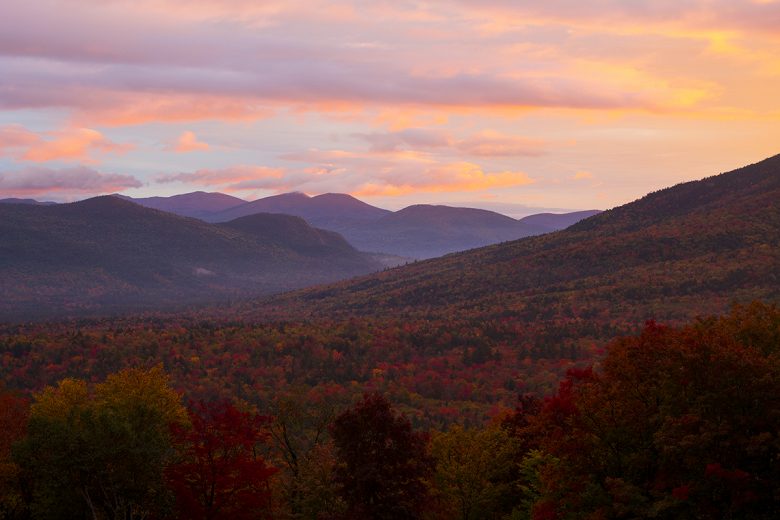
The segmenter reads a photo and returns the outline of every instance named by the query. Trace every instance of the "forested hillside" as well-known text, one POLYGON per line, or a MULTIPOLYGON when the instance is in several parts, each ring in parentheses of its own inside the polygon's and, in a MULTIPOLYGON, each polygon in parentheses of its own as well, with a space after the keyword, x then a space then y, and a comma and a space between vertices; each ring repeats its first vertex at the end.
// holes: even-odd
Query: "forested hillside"
POLYGON ((257 296, 370 272, 382 268, 373 259, 358 252, 336 234, 312 228, 299 218, 280 215, 254 215, 251 221, 213 225, 200 221, 142 207, 115 197, 100 197, 76 203, 47 206, 0 204, 0 286, 3 296, 0 306, 0 320, 96 315, 144 310, 160 310, 200 302, 214 302, 230 298, 257 296))

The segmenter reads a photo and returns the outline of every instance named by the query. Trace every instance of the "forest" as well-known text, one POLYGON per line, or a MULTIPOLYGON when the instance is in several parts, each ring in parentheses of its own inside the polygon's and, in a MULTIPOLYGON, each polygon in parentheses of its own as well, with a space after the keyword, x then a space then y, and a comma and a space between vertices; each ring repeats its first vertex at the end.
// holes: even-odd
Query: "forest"
POLYGON ((518 350, 517 373, 501 373, 511 325, 483 337, 465 327, 441 341, 442 331, 401 323, 384 330, 368 321, 316 327, 288 324, 249 328, 178 328, 170 323, 164 335, 147 323, 68 331, 40 325, 35 332, 4 330, 2 348, 3 387, 0 397, 0 518, 93 518, 102 519, 187 518, 436 519, 777 518, 780 491, 780 311, 775 304, 735 305, 727 315, 701 318, 675 327, 649 321, 633 333, 614 338, 601 354, 568 347, 518 350), (547 368, 545 377, 523 379, 524 360, 547 368), (380 360, 368 345, 393 355, 380 360), (402 348, 401 337, 417 348, 402 348))

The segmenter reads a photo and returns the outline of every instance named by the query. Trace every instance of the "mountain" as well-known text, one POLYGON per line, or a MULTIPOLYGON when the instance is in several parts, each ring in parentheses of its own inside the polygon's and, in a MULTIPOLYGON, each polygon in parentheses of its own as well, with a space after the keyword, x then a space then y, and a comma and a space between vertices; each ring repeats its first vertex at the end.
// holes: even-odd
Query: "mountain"
POLYGON ((124 198, 145 206, 214 223, 224 222, 260 213, 292 215, 303 218, 312 226, 337 232, 359 250, 387 254, 397 258, 424 259, 504 241, 561 229, 596 212, 579 212, 561 215, 546 214, 517 221, 498 213, 477 209, 427 205, 415 205, 393 212, 370 205, 346 194, 328 193, 312 197, 298 192, 281 194, 249 202, 219 193, 196 192, 172 197, 154 197, 143 199, 124 198))
POLYGON ((200 191, 166 197, 133 198, 121 195, 116 196, 131 201, 146 207, 185 216, 204 219, 211 215, 245 203, 245 200, 218 192, 207 192, 200 191))
POLYGON ((55 202, 45 201, 38 201, 34 199, 9 198, 8 198, 3 198, 5 199, 0 199, 0 204, 13 204, 36 205, 52 205, 56 204, 55 202))
POLYGON ((780 155, 737 170, 655 192, 641 199, 591 217, 561 231, 438 258, 341 283, 285 295, 245 308, 244 315, 255 318, 257 312, 272 309, 281 316, 469 316, 473 319, 514 319, 536 327, 550 324, 550 334, 564 334, 568 327, 640 323, 645 319, 689 319, 701 314, 723 312, 731 302, 755 299, 780 300, 780 174, 780 155))
POLYGON ((212 222, 222 222, 257 213, 275 213, 286 214, 301 217, 313 226, 328 229, 344 225, 372 221, 390 213, 389 211, 369 205, 349 195, 331 193, 310 197, 302 193, 287 193, 261 199, 243 204, 211 215, 206 219, 212 222))
POLYGON ((193 302, 214 301, 231 297, 266 294, 378 270, 382 265, 357 251, 334 233, 314 229, 298 218, 279 215, 255 215, 250 218, 217 226, 194 219, 146 208, 114 196, 105 196, 70 204, 43 206, 7 204, 0 206, 0 284, 4 298, 0 303, 0 316, 47 314, 61 315, 133 309, 149 309, 193 302))
POLYGON ((402 257, 423 259, 561 229, 598 211, 579 212, 562 215, 545 214, 537 219, 527 218, 519 221, 495 212, 479 209, 429 205, 413 205, 396 212, 392 212, 369 205, 349 195, 332 193, 311 197, 301 193, 288 193, 254 201, 205 217, 208 221, 219 222, 259 212, 287 214, 302 217, 311 225, 339 233, 359 250, 396 255, 402 257))
POLYGON ((334 228, 357 248, 366 251, 383 251, 418 259, 432 258, 455 252, 540 234, 566 227, 572 223, 594 214, 599 211, 578 212, 535 219, 528 217, 519 221, 492 211, 470 208, 462 208, 437 205, 413 205, 385 216, 380 219, 357 226, 345 226, 334 228))

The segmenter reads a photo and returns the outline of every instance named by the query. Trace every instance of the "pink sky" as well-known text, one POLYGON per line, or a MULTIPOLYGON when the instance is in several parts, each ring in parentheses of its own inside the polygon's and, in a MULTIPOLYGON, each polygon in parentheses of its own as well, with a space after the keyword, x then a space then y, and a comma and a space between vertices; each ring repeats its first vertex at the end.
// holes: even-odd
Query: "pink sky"
POLYGON ((0 4, 0 196, 68 200, 119 191, 132 196, 165 195, 197 190, 220 191, 251 199, 287 191, 352 193, 370 203, 390 208, 425 202, 504 208, 601 208, 623 204, 655 189, 732 169, 780 152, 780 2, 769 0, 558 1, 485 0, 260 2, 247 0, 3 0, 0 4))

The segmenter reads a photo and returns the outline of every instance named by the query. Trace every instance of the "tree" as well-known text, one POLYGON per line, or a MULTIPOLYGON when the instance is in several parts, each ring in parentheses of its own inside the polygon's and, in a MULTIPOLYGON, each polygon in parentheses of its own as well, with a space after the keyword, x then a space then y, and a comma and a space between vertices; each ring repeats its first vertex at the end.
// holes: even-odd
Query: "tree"
POLYGON ((277 483, 292 518, 314 519, 329 515, 337 515, 343 508, 334 486, 332 471, 335 464, 328 428, 336 416, 337 403, 344 399, 340 388, 329 385, 314 389, 295 388, 288 390, 278 390, 271 409, 274 416, 269 428, 275 446, 281 470, 277 483))
POLYGON ((546 402, 538 418, 542 448, 557 463, 540 469, 542 493, 534 510, 548 514, 568 514, 567 518, 622 517, 770 519, 780 516, 780 391, 780 309, 770 306, 757 304, 734 308, 729 316, 702 320, 678 329, 649 323, 642 334, 613 342, 599 372, 574 373, 562 384, 558 394, 546 402))
POLYGON ((496 425, 491 425, 486 428, 469 430, 456 425, 446 432, 435 434, 431 441, 431 452, 436 462, 435 480, 437 489, 444 499, 448 518, 459 518, 463 520, 486 519, 498 518, 511 512, 517 484, 517 464, 519 443, 502 428, 496 425))
POLYGON ((191 426, 187 428, 180 425, 174 425, 173 431, 181 458, 167 469, 167 478, 176 498, 177 517, 184 519, 216 520, 221 519, 244 520, 262 518, 268 513, 270 502, 269 478, 276 472, 258 453, 258 445, 267 442, 267 437, 264 428, 270 419, 248 412, 241 411, 226 401, 207 404, 199 401, 189 412, 191 426))
POLYGON ((421 516, 428 493, 426 481, 432 473, 433 461, 426 451, 428 436, 422 433, 414 432, 408 419, 394 412, 390 404, 381 394, 364 394, 361 401, 338 416, 334 422, 331 431, 335 446, 338 464, 335 471, 335 478, 340 487, 340 492, 347 505, 347 517, 367 519, 413 519, 421 516))
POLYGON ((19 517, 24 513, 27 506, 22 488, 20 469, 11 456, 12 446, 25 437, 29 411, 29 401, 5 390, 0 385, 0 519, 11 519, 19 517))
POLYGON ((186 412, 181 404, 179 395, 169 388, 166 376, 159 367, 150 370, 128 369, 111 375, 92 391, 83 380, 65 379, 56 387, 48 387, 36 396, 32 405, 27 438, 19 446, 17 455, 20 465, 29 472, 34 483, 33 511, 36 518, 101 518, 130 520, 144 518, 164 510, 169 496, 163 478, 163 470, 172 454, 170 424, 186 422, 186 412))

